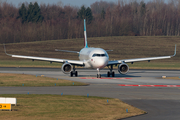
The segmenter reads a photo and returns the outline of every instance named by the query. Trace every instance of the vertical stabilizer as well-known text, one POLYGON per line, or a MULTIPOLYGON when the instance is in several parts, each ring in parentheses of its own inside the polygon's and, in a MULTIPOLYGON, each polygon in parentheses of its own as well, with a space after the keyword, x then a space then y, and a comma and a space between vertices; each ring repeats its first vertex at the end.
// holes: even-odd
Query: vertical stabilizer
POLYGON ((87 39, 86 26, 86 20, 84 18, 84 47, 87 48, 88 48, 87 39))

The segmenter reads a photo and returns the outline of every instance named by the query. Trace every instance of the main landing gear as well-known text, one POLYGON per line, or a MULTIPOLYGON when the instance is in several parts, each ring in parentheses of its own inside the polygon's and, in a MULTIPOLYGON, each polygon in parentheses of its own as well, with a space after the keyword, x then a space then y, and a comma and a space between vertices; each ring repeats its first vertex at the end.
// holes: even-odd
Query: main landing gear
POLYGON ((74 65, 73 67, 73 71, 70 72, 70 77, 73 77, 74 74, 76 78, 78 76, 78 72, 76 71, 74 70, 76 70, 74 65))
POLYGON ((107 77, 111 77, 109 76, 115 77, 115 72, 111 70, 113 70, 113 66, 112 64, 110 69, 108 65, 108 67, 110 71, 107 72, 107 77))

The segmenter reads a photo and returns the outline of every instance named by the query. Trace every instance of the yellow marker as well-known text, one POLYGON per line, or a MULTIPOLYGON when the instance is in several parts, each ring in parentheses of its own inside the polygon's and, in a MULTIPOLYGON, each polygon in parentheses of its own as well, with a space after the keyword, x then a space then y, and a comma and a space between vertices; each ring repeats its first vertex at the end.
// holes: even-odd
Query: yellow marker
POLYGON ((1 104, 0 102, 0 110, 11 110, 11 104, 1 104))

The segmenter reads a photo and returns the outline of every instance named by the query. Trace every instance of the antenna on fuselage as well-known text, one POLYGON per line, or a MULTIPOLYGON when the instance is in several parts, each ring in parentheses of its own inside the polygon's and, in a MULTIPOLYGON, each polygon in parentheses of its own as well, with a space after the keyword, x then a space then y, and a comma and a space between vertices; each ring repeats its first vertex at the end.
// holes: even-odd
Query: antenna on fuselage
POLYGON ((87 39, 86 24, 86 20, 84 18, 84 47, 87 48, 88 48, 87 39))

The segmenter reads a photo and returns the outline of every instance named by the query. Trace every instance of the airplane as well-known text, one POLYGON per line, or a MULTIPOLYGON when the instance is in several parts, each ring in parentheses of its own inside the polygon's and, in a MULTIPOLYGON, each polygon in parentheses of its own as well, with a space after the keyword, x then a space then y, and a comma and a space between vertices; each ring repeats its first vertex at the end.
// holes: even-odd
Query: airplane
POLYGON ((73 77, 75 74, 76 78, 78 76, 78 72, 76 70, 75 66, 80 66, 86 68, 98 69, 97 70, 97 78, 101 78, 100 70, 107 66, 109 69, 109 71, 107 73, 107 77, 111 77, 109 76, 115 77, 115 71, 114 73, 113 68, 114 64, 116 67, 118 64, 118 71, 119 73, 124 75, 128 73, 129 71, 129 66, 125 63, 131 63, 133 64, 135 62, 146 61, 150 62, 152 60, 165 59, 174 57, 176 54, 176 44, 175 47, 174 55, 166 56, 155 57, 143 58, 127 59, 110 61, 109 58, 107 51, 108 52, 113 50, 105 50, 101 48, 98 48, 88 47, 87 38, 86 26, 86 22, 84 18, 84 48, 83 48, 78 52, 79 51, 75 51, 61 50, 55 49, 55 51, 68 52, 75 53, 79 54, 79 60, 73 60, 63 59, 51 58, 39 57, 29 56, 17 55, 7 54, 5 46, 5 43, 4 46, 4 50, 6 54, 12 57, 17 58, 31 59, 32 61, 36 60, 52 62, 63 63, 61 69, 64 74, 70 74, 70 77, 73 77))

